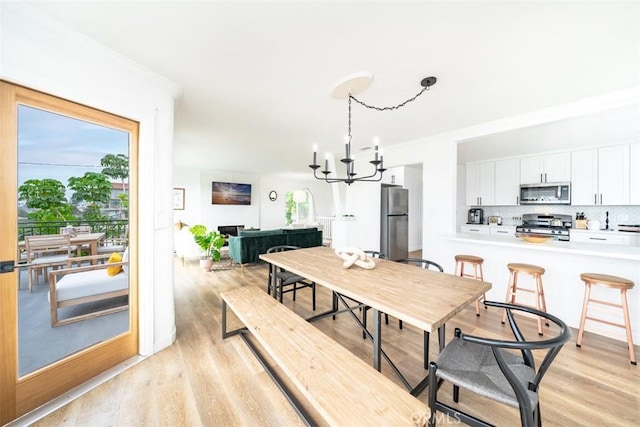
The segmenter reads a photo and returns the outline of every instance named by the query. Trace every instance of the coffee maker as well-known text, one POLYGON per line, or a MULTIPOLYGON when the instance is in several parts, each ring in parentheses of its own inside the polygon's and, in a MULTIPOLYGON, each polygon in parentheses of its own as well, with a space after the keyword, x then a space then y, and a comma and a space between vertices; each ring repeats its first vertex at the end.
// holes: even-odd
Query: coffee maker
POLYGON ((484 219, 483 214, 483 209, 481 208, 471 208, 468 212, 468 218, 467 223, 470 224, 483 224, 484 219))

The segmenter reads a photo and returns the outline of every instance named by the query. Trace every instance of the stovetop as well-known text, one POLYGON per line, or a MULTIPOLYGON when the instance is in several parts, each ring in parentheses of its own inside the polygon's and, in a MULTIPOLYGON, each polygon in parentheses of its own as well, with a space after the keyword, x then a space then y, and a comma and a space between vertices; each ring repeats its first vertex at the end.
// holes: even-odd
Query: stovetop
POLYGON ((620 231, 635 232, 640 232, 640 225, 635 225, 619 224, 618 226, 618 230, 620 231))

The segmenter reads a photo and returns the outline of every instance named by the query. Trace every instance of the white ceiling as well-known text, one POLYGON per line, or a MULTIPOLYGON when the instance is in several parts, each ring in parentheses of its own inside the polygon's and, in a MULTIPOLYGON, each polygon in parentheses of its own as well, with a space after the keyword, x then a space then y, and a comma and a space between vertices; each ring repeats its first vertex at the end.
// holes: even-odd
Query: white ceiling
POLYGON ((640 4, 636 2, 561 2, 303 1, 157 1, 66 2, 55 1, 25 1, 30 5, 181 86, 183 92, 176 102, 175 131, 175 166, 262 174, 280 172, 309 173, 312 144, 317 143, 322 151, 340 151, 347 126, 347 101, 331 99, 330 88, 340 79, 355 72, 368 71, 375 75, 371 86, 357 97, 377 106, 394 105, 418 93, 422 77, 436 76, 439 82, 420 98, 398 111, 378 112, 353 105, 352 125, 354 150, 370 144, 372 137, 379 136, 382 147, 639 85, 640 77, 640 4))

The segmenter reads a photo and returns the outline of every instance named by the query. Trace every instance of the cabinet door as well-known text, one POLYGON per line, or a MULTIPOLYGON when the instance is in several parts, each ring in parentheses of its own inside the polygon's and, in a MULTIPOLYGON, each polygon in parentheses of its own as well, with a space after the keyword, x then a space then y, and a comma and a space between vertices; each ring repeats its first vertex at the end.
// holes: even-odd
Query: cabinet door
POLYGON ((590 233, 572 233, 570 238, 571 242, 586 243, 609 244, 620 245, 624 245, 628 246, 631 245, 631 236, 625 235, 614 234, 600 233, 590 233))
POLYGON ((498 226, 498 227, 493 226, 495 227, 490 227, 490 234, 492 235, 507 236, 515 236, 516 228, 514 227, 502 227, 498 226))
POLYGON ((479 174, 480 190, 479 194, 480 200, 480 205, 485 206, 494 205, 495 193, 495 173, 494 168, 495 162, 484 162, 479 164, 479 174))
POLYGON ((543 176, 544 182, 554 183, 555 182, 566 182, 570 180, 571 174, 571 161, 569 152, 565 152, 559 153, 545 155, 543 161, 544 165, 543 176))
POLYGON ((400 185, 404 185, 404 167, 394 167, 396 168, 391 168, 385 171, 382 178, 381 182, 387 184, 400 185))
POLYGON ((495 197, 494 204, 500 206, 513 206, 518 205, 520 176, 520 163, 519 159, 508 159, 506 160, 499 160, 495 162, 495 197))
POLYGON ((520 159, 520 183, 525 184, 530 184, 543 182, 543 156, 528 156, 520 159))
POLYGON ((598 156, 597 149, 583 150, 571 152, 571 205, 593 205, 599 203, 598 192, 598 156))
POLYGON ((630 145, 630 199, 629 203, 632 205, 640 205, 640 143, 635 143, 630 145))
POLYGON ((479 179, 480 174, 479 173, 480 168, 479 163, 467 163, 466 168, 466 205, 471 206, 475 206, 479 205, 480 184, 479 179))
POLYGON ((494 161, 487 162, 469 163, 466 166, 466 204, 469 206, 485 206, 494 204, 494 196, 495 192, 494 185, 494 161))
POLYGON ((461 231, 462 233, 483 234, 490 234, 490 231, 488 226, 461 226, 461 231))
POLYGON ((605 205, 629 205, 629 145, 622 145, 620 146, 605 147, 598 150, 598 180, 599 198, 598 203, 605 205))

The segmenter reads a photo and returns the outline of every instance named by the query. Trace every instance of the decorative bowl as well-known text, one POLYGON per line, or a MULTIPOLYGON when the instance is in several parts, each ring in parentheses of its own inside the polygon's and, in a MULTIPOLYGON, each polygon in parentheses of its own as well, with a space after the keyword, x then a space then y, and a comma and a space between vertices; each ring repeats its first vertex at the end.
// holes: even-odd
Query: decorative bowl
POLYGON ((531 243, 543 243, 547 241, 552 239, 552 237, 551 236, 531 235, 521 235, 520 238, 525 241, 531 243))

